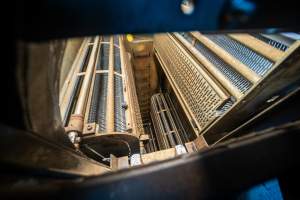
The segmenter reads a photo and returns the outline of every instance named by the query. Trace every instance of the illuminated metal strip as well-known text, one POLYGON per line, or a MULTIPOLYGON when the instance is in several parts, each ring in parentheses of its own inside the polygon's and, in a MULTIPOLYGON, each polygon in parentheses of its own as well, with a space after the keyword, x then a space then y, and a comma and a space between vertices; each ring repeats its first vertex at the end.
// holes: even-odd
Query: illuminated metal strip
POLYGON ((254 51, 248 48, 242 44, 235 40, 234 40, 227 36, 223 34, 209 34, 205 36, 207 37, 215 43, 224 49, 233 56, 241 62, 247 66, 253 71, 261 76, 265 75, 271 68, 272 67, 274 63, 266 58, 260 55, 254 51))
POLYGON ((266 37, 260 34, 250 34, 254 37, 274 47, 275 48, 276 48, 282 51, 286 51, 289 47, 288 45, 284 44, 279 41, 274 40, 266 37))
POLYGON ((169 35, 155 35, 155 48, 160 59, 164 70, 173 87, 174 91, 178 92, 181 99, 181 104, 188 109, 189 113, 194 119, 200 132, 202 130, 215 120, 217 117, 216 113, 225 102, 229 100, 230 96, 223 88, 219 86, 213 78, 205 71, 200 66, 172 36, 168 34, 169 35))
POLYGON ((273 47, 274 46, 269 45, 262 41, 256 38, 249 34, 241 33, 243 34, 234 33, 236 34, 229 34, 228 36, 233 39, 237 41, 251 49, 256 52, 262 55, 272 61, 275 62, 279 61, 284 55, 284 52, 278 49, 273 47))
POLYGON ((192 35, 199 41, 212 51, 225 62, 228 64, 241 74, 247 79, 251 82, 254 83, 258 82, 261 78, 261 77, 247 66, 224 49, 211 40, 206 36, 205 36, 198 32, 191 32, 192 35))

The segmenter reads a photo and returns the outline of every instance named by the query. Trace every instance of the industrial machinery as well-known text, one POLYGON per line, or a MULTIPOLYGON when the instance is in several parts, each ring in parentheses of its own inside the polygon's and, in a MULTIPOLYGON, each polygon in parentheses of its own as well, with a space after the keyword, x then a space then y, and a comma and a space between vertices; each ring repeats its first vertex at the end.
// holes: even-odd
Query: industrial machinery
POLYGON ((299 50, 300 43, 298 34, 291 33, 281 34, 202 34, 198 32, 183 32, 148 35, 130 35, 100 36, 83 39, 68 73, 62 81, 60 95, 60 103, 61 115, 65 125, 66 133, 76 148, 87 156, 101 163, 103 168, 114 170, 132 166, 141 165, 161 160, 172 158, 178 155, 200 151, 235 137, 235 131, 252 117, 269 108, 280 99, 297 90, 299 79, 298 72, 300 67, 295 56, 299 50))
POLYGON ((299 101, 300 97, 300 44, 298 3, 291 0, 279 3, 268 0, 175 0, 153 1, 144 0, 76 1, 61 0, 25 1, 20 0, 13 7, 13 16, 4 19, 14 19, 11 37, 6 37, 4 47, 8 55, 3 58, 2 76, 0 80, 2 113, 0 117, 0 163, 1 168, 0 193, 3 199, 163 199, 298 199, 300 119, 299 101))

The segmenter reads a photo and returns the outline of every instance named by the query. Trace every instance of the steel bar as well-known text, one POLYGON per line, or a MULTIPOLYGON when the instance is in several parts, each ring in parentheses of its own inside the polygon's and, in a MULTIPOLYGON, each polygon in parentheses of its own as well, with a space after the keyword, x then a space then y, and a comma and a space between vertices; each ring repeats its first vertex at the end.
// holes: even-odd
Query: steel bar
POLYGON ((106 114, 107 112, 106 119, 106 130, 109 134, 109 132, 114 132, 114 48, 113 37, 111 37, 110 40, 109 62, 109 66, 108 81, 107 91, 107 95, 106 114))
POLYGON ((99 37, 96 37, 91 54, 86 71, 86 74, 83 81, 81 90, 79 95, 78 100, 74 114, 80 114, 82 115, 84 113, 87 96, 90 87, 91 79, 93 74, 93 70, 95 66, 95 62, 97 50, 99 45, 99 37))
POLYGON ((87 104, 89 88, 90 88, 93 71, 95 66, 95 62, 97 51, 99 44, 99 37, 96 37, 95 42, 93 46, 91 54, 88 61, 88 65, 86 69, 86 74, 84 77, 83 81, 77 101, 74 113, 72 115, 67 128, 66 130, 70 139, 72 143, 76 143, 77 147, 77 143, 76 139, 78 135, 82 133, 83 129, 84 117, 86 104, 87 104))

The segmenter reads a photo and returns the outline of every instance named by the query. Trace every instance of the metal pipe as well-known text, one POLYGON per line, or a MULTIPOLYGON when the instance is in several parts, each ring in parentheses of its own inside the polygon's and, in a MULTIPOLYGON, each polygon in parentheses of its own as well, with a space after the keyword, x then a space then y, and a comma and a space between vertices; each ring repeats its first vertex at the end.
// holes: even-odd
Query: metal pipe
POLYGON ((91 38, 86 38, 83 42, 81 46, 71 67, 71 69, 62 88, 60 92, 59 98, 60 98, 59 102, 61 113, 61 115, 63 119, 67 117, 68 112, 68 108, 72 99, 73 93, 75 91, 74 89, 76 86, 76 77, 78 72, 79 74, 80 69, 83 64, 83 61, 87 53, 88 49, 88 43, 90 39, 91 38))
POLYGON ((96 37, 95 40, 91 54, 86 71, 86 72, 82 85, 78 99, 77 104, 75 109, 74 114, 81 114, 81 116, 84 112, 85 107, 89 89, 90 87, 91 79, 93 74, 93 70, 95 66, 95 60, 97 51, 99 44, 99 37, 96 37))
POLYGON ((83 130, 84 115, 85 107, 87 100, 88 93, 91 83, 92 76, 93 74, 93 70, 95 66, 95 62, 96 54, 99 44, 99 37, 96 37, 90 57, 84 78, 80 91, 75 109, 75 110, 70 119, 70 121, 66 130, 71 141, 71 142, 76 144, 80 141, 77 140, 79 134, 81 134, 83 130))
POLYGON ((113 37, 111 37, 110 40, 109 60, 108 84, 107 88, 108 88, 107 92, 107 96, 106 117, 106 125, 107 123, 106 130, 108 132, 114 132, 114 48, 113 37))

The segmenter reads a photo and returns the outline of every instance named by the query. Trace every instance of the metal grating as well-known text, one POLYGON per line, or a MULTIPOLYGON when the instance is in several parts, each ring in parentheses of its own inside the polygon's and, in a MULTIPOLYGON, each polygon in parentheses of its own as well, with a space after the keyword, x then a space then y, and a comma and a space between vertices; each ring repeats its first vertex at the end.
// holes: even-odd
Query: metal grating
MULTIPOLYGON (((99 126, 99 132, 105 131, 106 129, 106 111, 107 93, 107 88, 108 78, 108 74, 96 74, 95 81, 94 91, 99 91, 98 96, 98 101, 94 102, 97 106, 97 116, 96 114, 97 119, 97 123, 99 126)), ((91 107, 93 104, 94 103, 91 103, 91 107)))
POLYGON ((193 40, 194 40, 193 36, 188 33, 182 32, 180 33, 178 33, 184 37, 182 38, 185 38, 188 42, 192 44, 193 40))
POLYGON ((239 42, 230 38, 227 36, 223 34, 210 34, 205 36, 208 37, 208 38, 224 49, 233 56, 239 60, 253 71, 257 73, 258 75, 262 76, 264 75, 270 70, 274 63, 266 58, 245 46, 239 42))
POLYGON ((175 43, 169 36, 165 35, 156 35, 155 38, 155 47, 158 53, 160 58, 165 64, 163 67, 172 78, 175 86, 178 91, 182 94, 182 97, 190 109, 198 124, 198 127, 202 130, 216 119, 217 117, 216 111, 218 110, 220 106, 224 104, 227 100, 222 97, 204 77, 201 73, 199 69, 200 66, 191 61, 192 58, 187 56, 183 51, 183 50, 179 48, 179 44, 175 43))
POLYGON ((113 36, 114 44, 115 45, 119 46, 119 36, 117 35, 115 35, 113 36))
POLYGON ((110 40, 110 36, 103 36, 103 42, 109 42, 110 40))
POLYGON ((156 138, 158 142, 160 150, 169 148, 174 147, 179 144, 183 144, 174 120, 169 108, 169 106, 166 101, 164 95, 160 93, 157 94, 153 95, 151 98, 151 116, 154 127, 155 128, 156 138))
POLYGON ((118 76, 119 75, 114 75, 114 116, 114 125, 115 131, 120 132, 124 132, 126 129, 125 106, 123 90, 123 86, 122 77, 118 76))
POLYGON ((254 37, 272 46, 273 47, 278 49, 282 51, 285 51, 290 47, 288 46, 287 45, 280 42, 281 41, 276 41, 272 39, 262 36, 264 35, 258 34, 256 34, 252 33, 254 34, 250 34, 254 37))
POLYGON ((195 44, 195 48, 213 64, 231 83, 243 93, 244 93, 250 89, 252 85, 252 83, 244 77, 238 72, 229 65, 226 63, 215 54, 209 49, 204 45, 198 41, 195 44))
POLYGON ((120 54, 120 50, 119 47, 114 46, 114 71, 120 74, 122 73, 121 66, 120 54))
POLYGON ((108 70, 109 62, 109 53, 110 45, 108 44, 103 44, 102 42, 100 50, 100 54, 99 58, 100 62, 98 62, 97 69, 98 70, 108 70))
POLYGON ((171 115, 173 118, 176 125, 177 130, 179 135, 181 139, 184 143, 189 142, 189 137, 187 131, 186 133, 187 129, 183 126, 182 122, 183 120, 179 117, 178 110, 180 108, 175 107, 174 102, 173 104, 173 99, 171 99, 169 94, 165 92, 164 97, 170 110, 171 115))

